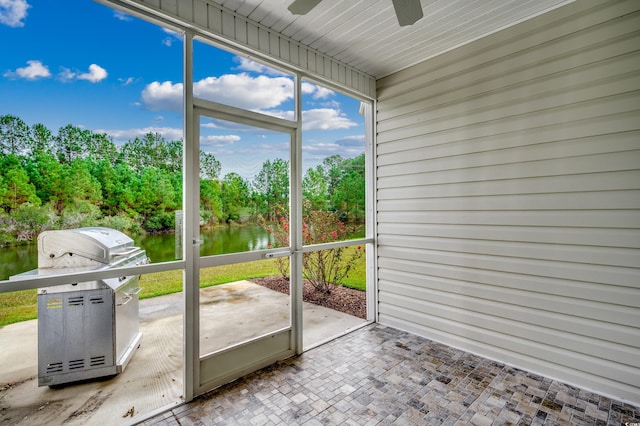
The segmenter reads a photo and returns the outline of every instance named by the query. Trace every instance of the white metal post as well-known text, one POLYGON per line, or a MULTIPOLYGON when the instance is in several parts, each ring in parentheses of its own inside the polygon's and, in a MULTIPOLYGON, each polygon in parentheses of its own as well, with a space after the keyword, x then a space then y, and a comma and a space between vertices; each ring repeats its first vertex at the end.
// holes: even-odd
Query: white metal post
POLYGON ((185 402, 193 399, 195 390, 199 385, 199 250, 200 243, 199 224, 199 168, 198 117, 194 114, 193 101, 193 34, 187 30, 184 37, 184 52, 183 56, 184 68, 184 130, 183 153, 183 193, 184 231, 183 252, 185 263, 185 268, 183 277, 184 313, 184 396, 185 402))
POLYGON ((303 311, 302 244, 302 190, 301 186, 302 178, 302 110, 301 87, 301 76, 298 72, 295 77, 295 82, 294 105, 297 123, 297 127, 292 134, 290 158, 291 169, 290 174, 290 230, 290 243, 293 249, 293 254, 291 258, 290 277, 290 288, 292 312, 292 346, 297 354, 301 354, 303 350, 303 311))
POLYGON ((368 249, 366 252, 366 295, 367 317, 368 321, 377 321, 377 293, 378 284, 377 281, 377 238, 376 195, 376 169, 375 165, 376 153, 375 112, 376 108, 374 108, 375 101, 363 102, 365 114, 365 139, 366 143, 365 166, 365 205, 366 237, 373 240, 373 244, 368 244, 368 249))

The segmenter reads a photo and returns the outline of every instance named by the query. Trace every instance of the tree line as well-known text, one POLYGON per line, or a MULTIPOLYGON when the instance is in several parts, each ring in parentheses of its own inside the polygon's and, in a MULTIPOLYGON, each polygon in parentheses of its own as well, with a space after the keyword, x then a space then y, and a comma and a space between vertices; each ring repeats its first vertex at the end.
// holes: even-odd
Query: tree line
MULTIPOLYGON (((49 229, 65 229, 86 226, 108 226, 131 234, 171 231, 175 228, 175 211, 182 209, 182 140, 167 141, 158 133, 149 133, 117 146, 108 135, 69 125, 60 128, 56 135, 43 124, 27 125, 21 118, 3 114, 0 118, 0 246, 33 239, 39 232, 49 229)), ((275 218, 275 209, 288 205, 289 162, 282 159, 265 160, 259 172, 251 181, 234 172, 221 176, 221 163, 210 153, 200 151, 200 210, 201 224, 207 226, 228 223, 242 223, 275 218)), ((364 219, 364 154, 348 160, 338 155, 328 157, 320 164, 305 173, 302 184, 306 208, 334 212, 344 221, 358 223, 364 219)))

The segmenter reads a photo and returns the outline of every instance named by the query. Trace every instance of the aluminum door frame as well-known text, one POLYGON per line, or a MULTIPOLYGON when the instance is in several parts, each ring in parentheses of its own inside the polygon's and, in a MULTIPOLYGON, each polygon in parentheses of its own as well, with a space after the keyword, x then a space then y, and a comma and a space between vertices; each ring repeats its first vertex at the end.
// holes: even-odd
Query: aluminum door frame
MULTIPOLYGON (((184 321, 185 353, 185 396, 187 400, 278 361, 302 352, 302 292, 300 283, 302 275, 302 254, 296 248, 296 242, 301 243, 301 236, 292 235, 289 247, 253 252, 246 252, 212 256, 200 257, 199 220, 199 199, 199 155, 200 117, 220 119, 286 134, 290 136, 290 200, 291 230, 300 228, 297 224, 301 221, 300 202, 301 190, 297 190, 301 181, 300 171, 301 157, 298 140, 299 128, 298 123, 245 110, 193 97, 188 87, 192 85, 192 71, 186 68, 185 77, 185 163, 184 167, 185 201, 185 234, 188 248, 185 252, 185 317, 184 321), (278 256, 287 256, 291 258, 290 326, 204 356, 200 355, 199 341, 200 337, 199 276, 201 268, 272 258, 278 256)), ((185 46, 192 44, 185 39, 185 46)), ((189 52, 185 57, 191 57, 189 52)))

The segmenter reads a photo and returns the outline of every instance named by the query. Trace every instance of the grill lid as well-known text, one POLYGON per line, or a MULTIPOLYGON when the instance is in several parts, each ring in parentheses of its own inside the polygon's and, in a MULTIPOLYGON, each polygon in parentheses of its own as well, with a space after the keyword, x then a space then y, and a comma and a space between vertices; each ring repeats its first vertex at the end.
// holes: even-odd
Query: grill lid
POLYGON ((38 237, 38 268, 60 268, 94 266, 106 266, 141 250, 134 246, 131 238, 115 229, 100 227, 89 227, 65 230, 44 231, 38 237))

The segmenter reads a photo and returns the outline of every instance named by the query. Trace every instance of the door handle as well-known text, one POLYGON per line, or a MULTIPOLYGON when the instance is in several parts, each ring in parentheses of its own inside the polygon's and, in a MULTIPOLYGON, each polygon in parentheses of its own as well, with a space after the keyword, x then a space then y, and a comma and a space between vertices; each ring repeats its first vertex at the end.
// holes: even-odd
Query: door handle
POLYGON ((265 259, 278 258, 283 257, 287 257, 291 255, 291 252, 289 251, 282 251, 280 252, 274 252, 266 253, 264 256, 265 259))

